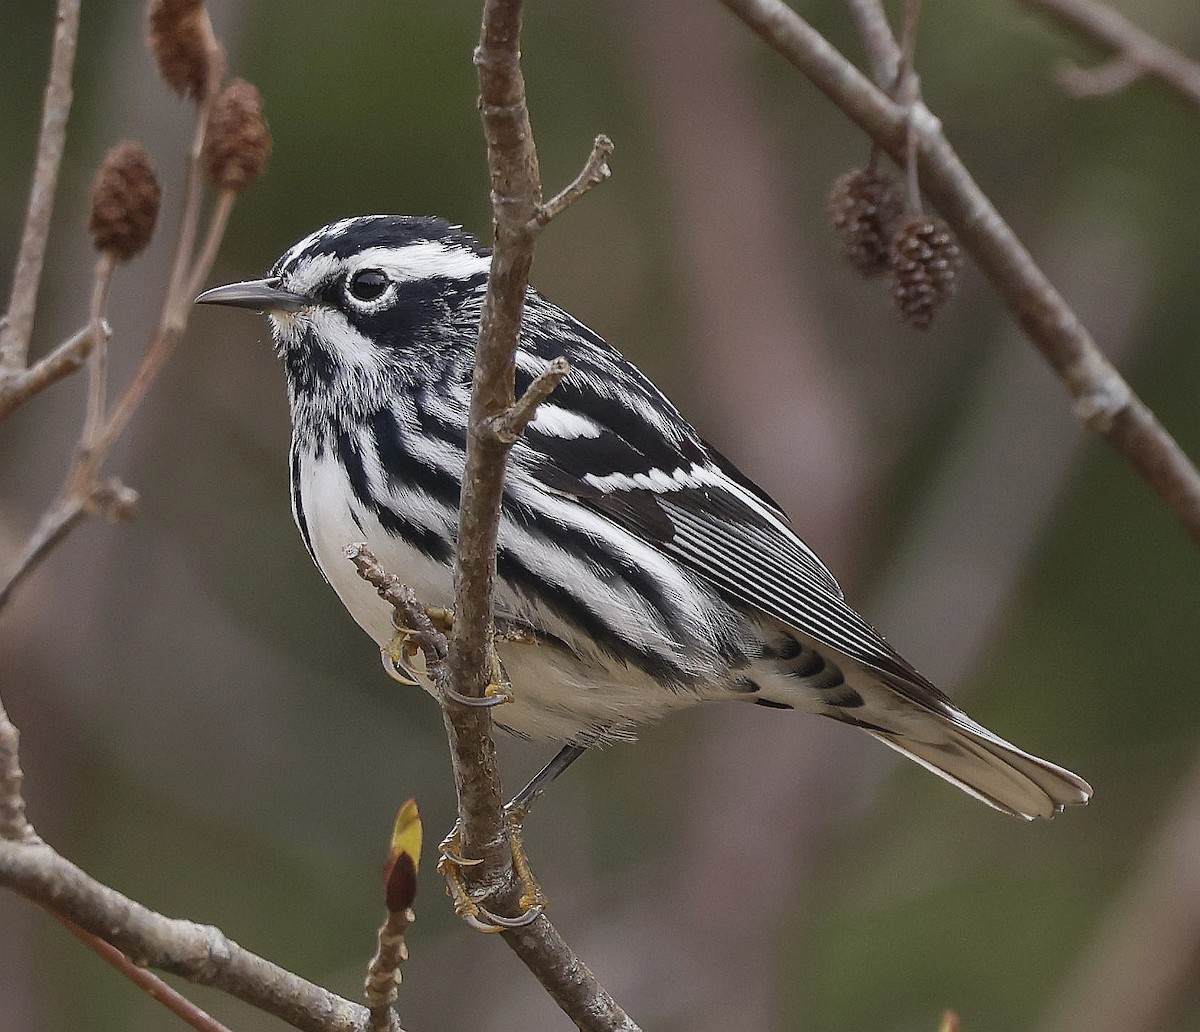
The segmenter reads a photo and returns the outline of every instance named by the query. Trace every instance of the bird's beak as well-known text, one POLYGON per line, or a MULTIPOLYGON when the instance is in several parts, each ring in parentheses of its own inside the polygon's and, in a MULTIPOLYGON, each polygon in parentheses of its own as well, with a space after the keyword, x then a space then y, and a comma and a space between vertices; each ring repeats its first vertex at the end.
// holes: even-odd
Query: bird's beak
POLYGON ((249 309, 267 313, 276 312, 296 312, 314 305, 311 299, 280 288, 280 282, 276 277, 224 285, 205 291, 194 300, 198 304, 216 304, 249 309))

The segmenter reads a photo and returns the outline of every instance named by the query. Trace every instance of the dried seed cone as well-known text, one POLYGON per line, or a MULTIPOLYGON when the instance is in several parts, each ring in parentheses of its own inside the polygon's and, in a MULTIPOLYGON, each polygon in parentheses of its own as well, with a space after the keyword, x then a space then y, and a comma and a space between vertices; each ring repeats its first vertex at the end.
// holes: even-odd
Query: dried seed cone
POLYGON ((248 188, 264 173, 272 145, 272 138, 262 113, 262 100, 257 88, 245 80, 235 79, 229 82, 215 100, 204 143, 203 157, 208 176, 215 187, 240 193, 248 188))
POLYGON ((902 205, 890 177, 874 169, 852 169, 836 179, 829 195, 829 210, 833 228, 840 242, 844 257, 864 276, 874 276, 889 269, 890 240, 895 225, 902 215, 902 205))
POLYGON ((919 215, 908 219, 896 230, 891 243, 890 261, 893 296, 902 318, 916 329, 928 329, 937 311, 954 292, 957 274, 961 261, 960 249, 951 231, 940 219, 919 215))
POLYGON ((145 248, 152 237, 160 207, 161 191, 152 162, 142 145, 134 141, 125 141, 110 149, 99 169, 92 185, 89 227, 96 250, 111 253, 118 261, 127 261, 145 248))
POLYGON ((208 94, 210 83, 219 81, 224 73, 224 58, 219 44, 215 38, 204 0, 151 0, 148 15, 148 44, 156 58, 160 73, 169 86, 180 95, 200 100, 208 94))

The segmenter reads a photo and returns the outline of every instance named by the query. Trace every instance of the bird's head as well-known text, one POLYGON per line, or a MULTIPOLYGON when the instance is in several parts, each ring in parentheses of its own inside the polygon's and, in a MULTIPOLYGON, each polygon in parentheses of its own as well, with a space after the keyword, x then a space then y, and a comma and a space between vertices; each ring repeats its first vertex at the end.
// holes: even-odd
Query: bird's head
POLYGON ((216 287, 201 294, 196 302, 253 309, 269 315, 278 351, 284 359, 293 392, 304 394, 348 381, 375 377, 381 369, 406 365, 429 349, 455 345, 457 338, 446 338, 447 330, 475 324, 490 262, 489 252, 471 235, 441 218, 379 215, 344 219, 329 224, 297 242, 282 255, 265 278, 216 287))

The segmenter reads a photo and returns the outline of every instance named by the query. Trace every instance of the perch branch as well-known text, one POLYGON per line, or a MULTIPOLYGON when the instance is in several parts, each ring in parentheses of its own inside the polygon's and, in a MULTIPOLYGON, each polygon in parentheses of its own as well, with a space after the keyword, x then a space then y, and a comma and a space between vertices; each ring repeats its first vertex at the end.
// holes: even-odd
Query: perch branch
MULTIPOLYGON (((78 331, 30 367, 0 379, 0 421, 35 395, 70 374, 82 368, 94 344, 93 327, 89 325, 78 331)), ((112 333, 106 322, 99 327, 106 336, 112 333)))
MULTIPOLYGON (((480 112, 486 142, 494 217, 494 247, 476 351, 455 563, 455 617, 446 668, 450 685, 461 696, 482 698, 493 668, 492 606, 499 514, 509 447, 494 430, 497 419, 526 420, 533 415, 533 401, 513 416, 515 357, 535 239, 541 228, 586 190, 568 188, 552 212, 546 213, 519 57, 522 4, 519 0, 486 0, 475 61, 480 91, 480 112)), ((462 847, 465 855, 481 860, 465 871, 472 890, 488 894, 489 908, 503 914, 517 912, 522 891, 513 872, 488 709, 447 703, 443 707, 457 790, 462 847)), ((567 946, 543 915, 526 927, 506 930, 501 934, 558 1004, 583 1030, 637 1029, 635 1025, 567 946)), ((584 181, 603 178, 585 169, 584 181)))
POLYGON ((73 97, 72 82, 80 15, 80 0, 58 0, 50 68, 45 95, 31 190, 22 237, 15 266, 8 310, 0 325, 0 376, 12 375, 25 369, 59 172, 65 142, 67 122, 73 97))
POLYGON ((920 102, 910 108, 894 103, 782 0, 721 0, 734 13, 801 72, 902 167, 910 118, 918 139, 918 161, 922 188, 967 249, 1019 324, 1065 384, 1074 401, 1073 412, 1088 427, 1105 438, 1165 504, 1195 543, 1200 545, 1200 476, 1193 463, 1098 348, 1094 339, 975 182, 947 140, 936 117, 920 102))
POLYGON ((0 840, 0 882, 109 943, 139 966, 147 966, 183 977, 193 983, 215 987, 277 1017, 306 1032, 363 1032, 368 1026, 368 1009, 331 993, 242 948, 216 928, 160 915, 87 875, 44 843, 0 840))
POLYGON ((1133 24, 1112 8, 1095 0, 1017 0, 1023 6, 1044 16, 1116 55, 1112 60, 1096 69, 1084 69, 1068 64, 1059 74, 1060 84, 1075 96, 1092 96, 1116 92, 1142 76, 1151 76, 1160 80, 1190 105, 1200 110, 1200 65, 1133 24))

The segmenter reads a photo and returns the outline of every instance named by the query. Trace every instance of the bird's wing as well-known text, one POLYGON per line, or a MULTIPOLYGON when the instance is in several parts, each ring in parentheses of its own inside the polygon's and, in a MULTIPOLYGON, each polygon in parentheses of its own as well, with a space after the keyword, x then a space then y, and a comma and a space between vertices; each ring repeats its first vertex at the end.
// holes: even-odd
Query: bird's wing
POLYGON ((643 540, 710 583, 727 599, 769 615, 807 636, 917 689, 936 689, 891 648, 884 638, 847 604, 833 575, 791 528, 781 508, 704 441, 638 369, 579 323, 572 325, 587 347, 563 339, 561 321, 554 336, 526 338, 518 358, 518 393, 547 361, 561 354, 572 362, 572 371, 540 409, 513 453, 514 466, 551 493, 570 496, 643 540))

